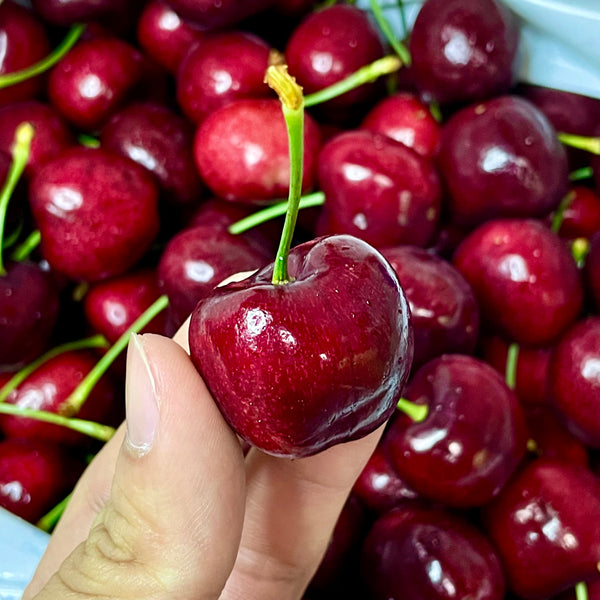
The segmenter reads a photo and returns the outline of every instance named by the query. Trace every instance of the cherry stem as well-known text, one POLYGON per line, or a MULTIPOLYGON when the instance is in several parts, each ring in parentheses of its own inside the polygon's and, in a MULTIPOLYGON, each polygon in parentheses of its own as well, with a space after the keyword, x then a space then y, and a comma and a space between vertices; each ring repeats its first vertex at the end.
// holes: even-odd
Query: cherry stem
POLYGON ((600 155, 600 137, 582 136, 563 132, 559 132, 557 135, 560 142, 567 146, 583 150, 596 155, 600 155))
POLYGON ((304 143, 304 98, 301 87, 297 84, 295 79, 288 73, 286 65, 270 65, 266 72, 265 81, 279 96, 288 134, 289 148, 290 174, 289 190, 286 214, 281 238, 274 265, 272 284, 284 284, 289 282, 288 265, 288 258, 298 213, 302 189, 304 143))
POLYGON ((397 0, 397 7, 399 11, 403 30, 403 36, 405 37, 409 34, 409 29, 405 11, 405 6, 403 0, 397 0))
POLYGON ((306 107, 311 107, 335 98, 364 84, 373 82, 382 76, 397 72, 403 65, 402 61, 397 55, 388 55, 369 64, 359 69, 344 79, 309 95, 305 96, 304 103, 306 107))
POLYGON ((50 533, 56 525, 64 512, 71 498, 72 492, 36 522, 36 526, 43 531, 50 533))
POLYGON ((406 46, 398 40, 397 36, 395 35, 389 22, 383 13, 382 7, 378 4, 377 0, 370 0, 370 6, 374 17, 379 27, 394 50, 401 60, 404 66, 410 66, 411 62, 411 56, 406 46))
POLYGON ((2 244, 2 249, 0 250, 5 250, 12 247, 16 243, 20 236, 22 232, 24 225, 23 219, 20 219, 14 231, 8 235, 4 237, 2 244))
POLYGON ((99 148, 101 144, 99 140, 95 137, 84 133, 80 133, 77 137, 79 143, 84 146, 90 148, 99 148))
POLYGON ((115 434, 115 428, 95 422, 63 416, 52 412, 40 410, 30 409, 4 402, 0 404, 0 414, 4 414, 13 415, 24 418, 29 418, 61 426, 104 442, 108 441, 115 434))
POLYGON ((514 390, 516 386, 516 376, 519 351, 520 347, 518 343, 513 343, 508 346, 505 370, 505 381, 508 387, 512 390, 514 390))
POLYGON ((558 233, 563 223, 565 211, 569 208, 573 201, 575 197, 575 193, 573 191, 569 191, 564 197, 561 201, 553 217, 551 225, 551 230, 556 233, 558 233))
POLYGON ((81 340, 71 341, 53 348, 15 373, 5 384, 0 390, 0 403, 4 402, 13 390, 17 388, 28 376, 49 360, 57 356, 66 352, 84 349, 99 348, 109 348, 109 343, 103 335, 95 335, 81 340))
MULTIPOLYGON (((230 225, 228 229, 229 233, 236 235, 247 231, 268 221, 286 214, 289 202, 285 200, 260 210, 230 225)), ((299 210, 312 207, 322 206, 325 201, 325 193, 318 191, 300 198, 299 206, 299 210)))
POLYGON ((36 247, 38 247, 41 241, 41 232, 38 230, 33 230, 27 237, 14 251, 11 256, 14 261, 19 262, 27 259, 36 247))
POLYGON ((576 600, 588 600, 588 591, 587 586, 585 582, 580 582, 575 585, 575 590, 576 600))
MULTIPOLYGON (((29 122, 23 122, 15 130, 14 142, 12 148, 12 162, 5 182, 0 192, 0 249, 2 248, 4 235, 4 231, 6 216, 10 199, 22 174, 28 160, 30 152, 31 144, 34 134, 34 128, 29 122)), ((0 251, 0 275, 6 275, 6 270, 2 258, 2 254, 0 251)))
POLYGON ((572 241, 571 246, 571 253, 577 265, 580 269, 584 267, 587 256, 590 250, 590 244, 588 239, 582 237, 576 239, 572 241))
POLYGON ((397 404, 397 409, 401 410, 405 414, 410 417, 413 421, 418 423, 423 421, 427 418, 429 411, 428 405, 423 405, 417 404, 408 400, 402 397, 397 404))
POLYGON ((75 389, 66 400, 64 404, 65 413, 73 415, 79 411, 85 402, 95 385, 112 364, 117 357, 127 346, 132 332, 137 333, 150 323, 154 318, 168 306, 169 302, 167 295, 162 295, 141 315, 134 322, 117 340, 100 359, 91 371, 86 375, 75 389))
POLYGON ((587 166, 573 171, 569 174, 569 181, 578 181, 593 178, 593 169, 591 166, 587 166))
POLYGON ((77 41, 83 32, 86 26, 82 24, 73 25, 63 40, 50 54, 38 62, 23 69, 6 74, 0 75, 0 89, 8 87, 32 78, 48 70, 61 60, 66 53, 70 50, 77 41))

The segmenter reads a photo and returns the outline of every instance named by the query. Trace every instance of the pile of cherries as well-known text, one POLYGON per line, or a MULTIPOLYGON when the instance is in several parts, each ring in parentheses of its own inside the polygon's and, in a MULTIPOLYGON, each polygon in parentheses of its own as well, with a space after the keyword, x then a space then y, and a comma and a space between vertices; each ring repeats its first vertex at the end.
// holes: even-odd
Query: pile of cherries
MULTIPOLYGON (((402 339, 407 383, 381 441, 355 485, 333 533, 331 544, 304 597, 387 600, 600 598, 600 151, 600 99, 517 83, 519 32, 517 20, 499 0, 426 0, 406 41, 387 37, 388 22, 375 1, 368 12, 348 2, 301 0, 32 0, 30 6, 7 0, 0 4, 0 188, 0 505, 49 531, 86 464, 123 419, 124 350, 130 330, 172 335, 220 282, 235 273, 263 268, 274 260, 291 176, 287 132, 279 99, 264 81, 268 65, 285 63, 305 93, 302 199, 294 245, 332 234, 349 234, 375 248, 393 268, 411 310, 411 331, 402 339), (368 74, 336 94, 335 85, 368 74)), ((320 252, 334 292, 327 298, 360 322, 362 293, 383 294, 379 267, 357 264, 352 293, 335 288, 342 260, 320 252)), ((303 342, 307 355, 331 356, 337 324, 325 314, 303 342)), ((373 373, 354 356, 348 361, 357 388, 373 373)), ((361 356, 380 351, 378 339, 361 356)), ((343 348, 338 343, 336 358, 342 370, 343 348)))

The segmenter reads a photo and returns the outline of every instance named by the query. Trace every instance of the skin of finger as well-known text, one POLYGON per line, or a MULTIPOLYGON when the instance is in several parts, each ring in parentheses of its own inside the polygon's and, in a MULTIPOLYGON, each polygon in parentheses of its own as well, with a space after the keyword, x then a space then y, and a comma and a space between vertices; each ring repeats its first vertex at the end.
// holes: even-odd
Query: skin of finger
POLYGON ((383 431, 383 427, 359 440, 336 446, 312 457, 296 460, 272 457, 253 448, 246 457, 247 485, 246 513, 241 543, 235 567, 219 600, 299 600, 317 568, 326 550, 337 519, 354 483, 373 451, 383 431))
POLYGON ((160 403, 160 422, 153 448, 144 456, 137 456, 124 443, 119 452, 110 499, 98 515, 87 538, 62 564, 58 572, 36 598, 45 599, 84 597, 155 598, 217 598, 233 566, 242 528, 245 492, 243 455, 236 437, 227 426, 185 352, 170 339, 148 334, 143 336, 160 403))
POLYGON ((78 482, 66 509, 55 529, 43 556, 30 583, 24 593, 22 600, 28 600, 38 593, 56 571, 68 555, 83 541, 87 538, 92 524, 97 514, 106 503, 109 497, 117 458, 125 435, 125 428, 124 423, 112 438, 103 447, 90 464, 78 482))

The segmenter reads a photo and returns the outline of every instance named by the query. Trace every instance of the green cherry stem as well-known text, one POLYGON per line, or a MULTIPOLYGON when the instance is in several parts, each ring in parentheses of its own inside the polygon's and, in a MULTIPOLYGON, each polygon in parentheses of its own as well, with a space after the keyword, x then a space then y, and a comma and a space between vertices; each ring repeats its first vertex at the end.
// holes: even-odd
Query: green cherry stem
POLYGON ((284 284, 289 282, 288 265, 288 257, 298 214, 302 185, 304 144, 304 100, 302 89, 293 77, 288 74, 286 65, 273 65, 268 67, 265 78, 266 83, 276 92, 280 99, 288 134, 289 146, 290 174, 289 192, 285 219, 281 238, 275 261, 272 279, 273 284, 284 284))
POLYGON ((406 46, 402 43, 399 40, 393 31, 391 26, 384 14, 382 8, 376 0, 370 0, 371 11, 379 27, 385 36, 391 46, 401 60, 404 66, 410 66, 411 62, 411 56, 406 46))
POLYGON ((13 252, 11 256, 12 259, 17 262, 22 261, 27 259, 36 247, 38 247, 41 241, 41 234, 39 230, 33 230, 27 237, 13 252))
POLYGON ((413 421, 418 423, 423 421, 427 418, 429 411, 428 405, 423 405, 417 404, 408 400, 402 397, 397 403, 397 408, 410 417, 413 421))
POLYGON ((518 343, 513 343, 508 346, 505 370, 505 381, 508 387, 512 390, 514 390, 516 386, 516 375, 518 360, 519 350, 520 348, 518 343))
POLYGON ((10 234, 5 236, 2 242, 2 247, 0 250, 5 250, 12 247, 16 243, 20 236, 23 230, 24 224, 23 219, 20 219, 15 229, 10 234))
POLYGON ((576 600, 588 600, 588 593, 587 586, 585 582, 580 582, 575 585, 575 590, 576 600))
POLYGON ((573 201, 575 197, 575 193, 573 191, 569 191, 564 197, 561 201, 557 209, 554 214, 551 225, 551 230, 556 233, 558 233, 563 223, 565 211, 569 208, 573 201))
POLYGON ((380 77, 386 75, 396 72, 403 66, 402 60, 397 55, 388 55, 369 64, 359 69, 344 79, 318 91, 304 97, 304 106, 310 107, 327 101, 339 96, 364 84, 373 82, 380 77))
POLYGON ((84 349, 99 348, 108 348, 109 344, 105 337, 101 335, 97 335, 83 339, 69 342, 55 347, 50 350, 15 373, 0 390, 0 403, 4 402, 11 392, 15 389, 32 373, 49 360, 57 356, 66 352, 84 349))
MULTIPOLYGON (((287 199, 260 210, 230 225, 228 229, 229 233, 236 235, 247 231, 272 219, 285 215, 287 211, 288 203, 287 199)), ((300 197, 299 210, 311 207, 323 206, 325 199, 325 194, 319 191, 300 197)))
POLYGON ((71 498, 72 494, 70 494, 62 500, 47 513, 37 521, 36 526, 43 531, 50 533, 56 525, 64 512, 71 498))
POLYGON ((591 166, 587 166, 573 171, 569 174, 569 181, 578 181, 593 178, 593 169, 591 166))
POLYGON ((588 239, 584 238, 577 238, 571 242, 571 253, 577 265, 580 269, 584 267, 587 256, 590 250, 590 244, 588 239))
POLYGON ((83 405, 95 385, 108 369, 120 353, 127 347, 131 333, 140 331, 169 305, 168 296, 164 295, 158 298, 118 339, 99 360, 94 367, 83 379, 66 400, 64 404, 65 414, 77 414, 83 405))
POLYGON ((38 62, 21 70, 1 75, 0 76, 0 89, 8 87, 32 78, 48 70, 56 64, 73 46, 77 41, 85 29, 85 24, 78 24, 71 27, 67 34, 60 44, 47 56, 38 62))
MULTIPOLYGON (((2 248, 4 236, 4 231, 6 216, 10 199, 15 188, 22 174, 28 160, 30 152, 31 144, 34 134, 33 126, 29 122, 24 122, 17 127, 15 133, 14 142, 12 148, 12 162, 5 182, 0 192, 0 249, 2 248)), ((2 258, 2 254, 0 251, 0 275, 6 275, 6 270, 2 258)))
POLYGON ((99 148, 101 144, 99 139, 93 136, 84 133, 80 133, 77 137, 79 143, 84 146, 90 148, 99 148))
POLYGON ((600 137, 582 136, 563 132, 559 132, 557 135, 560 142, 567 146, 586 151, 596 155, 600 155, 600 137))

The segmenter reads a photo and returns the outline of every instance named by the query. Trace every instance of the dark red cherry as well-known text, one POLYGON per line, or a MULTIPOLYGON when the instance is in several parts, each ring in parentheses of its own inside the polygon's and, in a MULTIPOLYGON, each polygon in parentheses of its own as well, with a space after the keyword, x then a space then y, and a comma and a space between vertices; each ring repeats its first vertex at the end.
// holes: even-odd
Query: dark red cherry
POLYGON ((483 103, 471 105, 454 114, 443 126, 441 147, 437 162, 449 195, 449 208, 452 219, 463 225, 474 225, 495 217, 539 217, 547 214, 557 207, 568 188, 568 166, 566 153, 549 121, 539 109, 525 99, 515 96, 503 96, 483 103))
POLYGON ((178 13, 206 29, 217 29, 228 28, 246 18, 256 14, 274 4, 274 0, 221 0, 217 2, 213 0, 168 0, 168 4, 178 13))
MULTIPOLYGON (((365 11, 343 3, 313 12, 304 18, 292 33, 285 50, 285 56, 290 72, 304 89, 305 94, 310 94, 329 86, 348 76, 360 68, 382 57, 384 50, 379 33, 365 11)), ((346 107, 369 100, 377 89, 372 84, 354 89, 328 102, 329 106, 346 107)))
POLYGON ((409 46, 412 62, 410 70, 412 79, 425 99, 444 103, 451 102, 480 100, 507 92, 516 81, 519 32, 516 17, 498 0, 426 0, 418 14, 410 36, 409 46))
POLYGON ((402 244, 424 246, 430 241, 439 220, 441 191, 438 175, 431 162, 404 145, 388 137, 365 130, 355 130, 337 135, 326 143, 319 155, 318 180, 326 198, 318 229, 319 234, 346 233, 358 237, 379 248, 402 244))
POLYGON ((597 577, 600 558, 600 480, 586 468, 547 458, 539 458, 528 464, 509 482, 497 499, 484 509, 484 518, 487 532, 497 550, 505 572, 509 588, 520 598, 527 600, 540 600, 548 598, 580 582, 597 577))
MULTIPOLYGON (((239 99, 213 112, 201 124, 196 134, 194 145, 195 160, 202 179, 216 195, 230 201, 263 201, 287 198, 289 182, 289 157, 287 132, 279 99, 239 99)), ((316 122, 307 114, 305 118, 303 192, 310 190, 315 182, 317 161, 321 144, 321 136, 316 122)))
POLYGON ((553 350, 549 370, 551 398, 553 404, 572 433, 584 443, 595 448, 600 448, 600 316, 593 315, 576 323, 566 331, 553 350))
POLYGON ((33 6, 45 21, 56 25, 65 26, 81 22, 98 21, 104 25, 119 30, 125 29, 124 20, 128 25, 132 20, 132 14, 136 13, 143 1, 139 0, 129 0, 125 3, 121 0, 32 0, 33 6))
POLYGON ((50 100, 69 122, 81 129, 91 132, 99 129, 130 95, 143 75, 143 58, 139 51, 128 43, 114 37, 99 37, 80 42, 60 61, 52 71, 49 79, 48 92, 50 100))
MULTIPOLYGON (((62 353, 46 361, 32 373, 7 397, 6 402, 23 408, 47 411, 66 416, 72 416, 65 405, 65 401, 81 381, 96 365, 98 358, 94 352, 78 350, 62 353)), ((80 433, 61 426, 16 415, 0 415, 0 428, 6 437, 53 441, 62 444, 79 445, 90 439, 80 433)), ((97 382, 83 406, 75 416, 82 419, 99 422, 106 422, 114 408, 117 396, 115 385, 105 376, 97 382)))
POLYGON ((0 441, 0 506, 28 521, 34 523, 38 520, 68 493, 83 470, 83 466, 58 445, 38 440, 10 439, 0 441))
POLYGON ((380 249, 382 253, 396 271, 410 306, 414 332, 415 348, 413 366, 413 371, 435 357, 447 353, 471 354, 475 349, 479 331, 479 308, 473 291, 460 272, 449 263, 425 250, 411 246, 394 246, 380 249))
POLYGON ((270 46, 256 35, 240 31, 233 31, 217 34, 207 35, 187 53, 180 66, 177 75, 177 103, 190 120, 196 123, 202 122, 211 112, 235 99, 268 97, 272 95, 270 88, 264 81, 265 73, 269 64, 270 46))
POLYGON ((46 349, 57 320, 59 307, 59 294, 53 278, 49 272, 42 269, 36 264, 28 261, 22 262, 9 262, 6 266, 7 274, 0 277, 0 349, 0 370, 14 370, 36 358, 46 349))
POLYGON ((73 133, 63 118, 52 105, 33 100, 11 103, 0 108, 0 150, 10 153, 14 142, 15 131, 20 124, 26 121, 32 125, 35 132, 31 143, 29 155, 25 171, 30 175, 47 160, 54 157, 63 150, 73 145, 75 141, 73 133))
POLYGON ((157 206, 158 192, 152 176, 133 161, 102 149, 74 148, 66 151, 40 168, 32 180, 30 190, 30 205, 41 234, 43 255, 56 270, 75 280, 94 281, 123 273, 131 267, 145 254, 159 229, 157 206))
MULTIPOLYGON (((23 69, 36 63, 45 57, 50 51, 50 44, 46 30, 40 22, 25 8, 10 0, 0 3, 0 39, 2 39, 2 51, 0 55, 0 74, 3 75, 23 69)), ((0 105, 33 98, 41 93, 43 85, 43 77, 37 76, 28 79, 20 83, 6 87, 0 90, 0 105)))
POLYGON ((454 255, 453 262, 472 287, 479 302, 483 323, 506 338, 524 345, 545 345, 556 339, 578 316, 582 306, 582 287, 580 274, 570 253, 560 238, 539 221, 522 219, 498 219, 479 226, 460 245, 454 255))
POLYGON ((411 148, 422 156, 433 158, 438 153, 441 137, 441 126, 433 116, 428 106, 414 94, 407 92, 400 92, 379 101, 367 114, 361 124, 362 128, 393 138, 411 148))
POLYGON ((600 230, 589 239, 590 247, 589 252, 586 258, 585 267, 584 266, 586 283, 591 293, 592 299, 598 312, 600 312, 600 230))
POLYGON ((600 231, 600 195, 590 188, 580 185, 570 188, 567 196, 568 204, 562 214, 562 221, 558 233, 561 237, 572 240, 580 237, 585 238, 591 237, 596 231, 600 231))
POLYGON ((504 599, 505 585, 500 563, 494 549, 481 532, 465 519, 442 510, 413 505, 394 509, 378 518, 367 535, 362 550, 361 570, 372 600, 455 600, 468 598, 475 600, 500 600, 504 599))
POLYGON ((192 154, 193 140, 193 130, 190 124, 178 114, 168 108, 152 102, 133 103, 114 115, 102 129, 100 137, 102 147, 133 160, 146 169, 156 177, 162 190, 165 202, 172 205, 196 205, 200 203, 203 186, 198 174, 192 154))
POLYGON ((442 356, 429 362, 415 373, 403 396, 414 403, 428 405, 428 415, 422 422, 414 422, 408 417, 396 419, 386 434, 386 446, 392 464, 400 476, 422 496, 455 507, 482 506, 499 493, 524 456, 528 434, 523 411, 514 394, 505 383, 503 378, 489 365, 473 357, 455 354, 442 356))
MULTIPOLYGON (((84 298, 83 303, 85 315, 88 322, 95 331, 103 335, 110 343, 114 343, 133 323, 160 296, 161 291, 158 285, 156 273, 152 270, 142 270, 128 273, 121 276, 97 283, 91 286, 84 298)), ((165 318, 162 312, 142 331, 161 334, 165 333, 165 318)))
POLYGON ((137 24, 137 39, 139 44, 147 54, 172 73, 176 74, 182 59, 196 42, 202 39, 203 35, 202 30, 190 22, 183 19, 163 0, 150 0, 144 7, 137 24))

